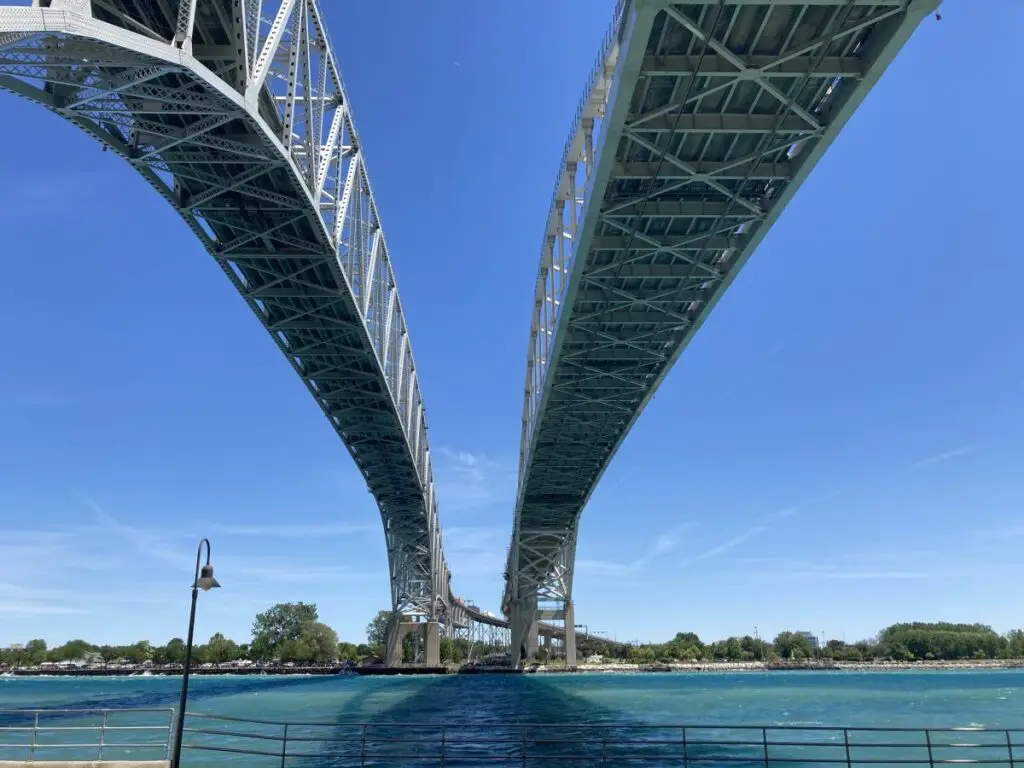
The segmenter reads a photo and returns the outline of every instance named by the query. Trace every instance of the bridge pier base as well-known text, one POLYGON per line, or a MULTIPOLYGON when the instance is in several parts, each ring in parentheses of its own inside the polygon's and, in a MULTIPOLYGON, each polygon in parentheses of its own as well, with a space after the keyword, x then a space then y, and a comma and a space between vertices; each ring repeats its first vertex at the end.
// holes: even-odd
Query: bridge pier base
POLYGON ((522 662, 535 658, 538 650, 537 602, 536 595, 513 601, 510 616, 511 643, 510 656, 512 665, 518 667, 522 662))
POLYGON ((440 666, 440 629, 438 621, 428 621, 423 625, 424 633, 424 644, 423 659, 425 666, 432 667, 436 667, 440 666))
POLYGON ((569 668, 577 665, 576 652, 576 643, 574 617, 574 609, 571 601, 566 601, 564 609, 564 644, 566 664, 569 668))
POLYGON ((423 644, 423 665, 436 667, 440 665, 440 626, 438 621, 417 622, 404 620, 393 620, 388 632, 386 651, 385 665, 389 667, 397 667, 403 665, 403 650, 405 637, 411 633, 420 633, 423 644))

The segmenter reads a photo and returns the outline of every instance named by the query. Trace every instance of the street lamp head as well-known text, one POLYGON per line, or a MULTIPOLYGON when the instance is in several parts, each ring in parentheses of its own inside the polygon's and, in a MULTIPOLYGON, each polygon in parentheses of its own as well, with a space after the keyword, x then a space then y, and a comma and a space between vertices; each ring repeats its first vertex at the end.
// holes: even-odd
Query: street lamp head
POLYGON ((195 581, 194 587, 206 591, 213 588, 218 588, 221 586, 214 577, 213 565, 207 564, 202 567, 199 577, 195 581))

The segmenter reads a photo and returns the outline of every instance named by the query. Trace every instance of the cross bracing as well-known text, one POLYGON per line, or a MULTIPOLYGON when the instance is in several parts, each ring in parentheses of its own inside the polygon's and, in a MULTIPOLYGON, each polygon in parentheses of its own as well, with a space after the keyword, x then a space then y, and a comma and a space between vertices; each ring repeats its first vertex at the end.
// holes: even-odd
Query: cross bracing
POLYGON ((82 129, 128 162, 179 214, 234 285, 309 390, 348 449, 378 503, 386 535, 394 610, 443 621, 451 596, 436 507, 425 414, 408 332, 358 133, 316 0, 36 0, 33 7, 0 7, 0 88, 38 103, 82 129))
MULTIPOLYGON (((705 319, 812 169, 921 20, 934 11, 940 0, 623 0, 618 7, 586 88, 564 151, 543 236, 529 340, 514 528, 508 554, 503 610, 513 618, 541 602, 570 603, 578 524, 585 504, 636 419, 705 319)), ((519 616, 520 633, 530 621, 519 616)))

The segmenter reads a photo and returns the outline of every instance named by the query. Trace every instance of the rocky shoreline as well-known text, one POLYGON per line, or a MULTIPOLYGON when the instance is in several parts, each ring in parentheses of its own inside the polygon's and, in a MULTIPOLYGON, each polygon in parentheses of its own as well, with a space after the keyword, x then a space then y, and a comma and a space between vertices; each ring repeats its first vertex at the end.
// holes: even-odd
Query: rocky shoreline
MULTIPOLYGON (((361 676, 443 674, 507 674, 511 673, 546 674, 579 673, 583 674, 620 673, 721 673, 791 671, 853 671, 857 672, 1003 670, 1024 668, 1024 660, 972 660, 968 661, 874 662, 697 662, 664 664, 586 663, 568 669, 562 664, 534 664, 519 670, 498 666, 462 666, 422 667, 414 666, 391 668, 378 665, 364 666, 325 665, 284 667, 266 666, 195 668, 192 675, 319 675, 351 674, 361 676)), ((27 668, 0 670, 0 675, 21 677, 181 676, 181 668, 96 667, 75 669, 27 668)))
MULTIPOLYGON (((754 672, 777 671, 914 671, 931 670, 942 671, 965 670, 991 670, 1024 668, 1024 660, 970 660, 966 661, 932 661, 898 662, 888 661, 866 662, 700 662, 661 664, 596 663, 579 665, 572 671, 583 673, 647 672, 754 672)), ((526 670, 533 673, 554 673, 567 671, 564 666, 553 665, 549 666, 536 665, 526 670)))

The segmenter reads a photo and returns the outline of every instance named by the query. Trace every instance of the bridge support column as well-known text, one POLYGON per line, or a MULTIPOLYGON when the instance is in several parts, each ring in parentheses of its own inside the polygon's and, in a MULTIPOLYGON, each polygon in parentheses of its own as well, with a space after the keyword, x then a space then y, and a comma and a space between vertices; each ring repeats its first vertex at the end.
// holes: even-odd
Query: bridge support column
POLYGON ((574 609, 571 601, 566 601, 564 609, 564 629, 565 637, 564 642, 566 663, 567 667, 573 667, 577 665, 576 654, 576 642, 574 618, 574 609))
POLYGON ((526 660, 535 657, 537 650, 537 627, 536 620, 537 600, 535 594, 527 597, 513 600, 509 617, 511 639, 510 658, 513 667, 517 667, 526 660))
POLYGON ((424 654, 423 658, 425 666, 432 667, 436 667, 440 666, 440 631, 439 622, 435 621, 429 621, 424 624, 424 654))
POLYGON ((396 667, 401 665, 403 660, 403 646, 402 642, 407 631, 403 629, 404 627, 400 614, 393 613, 389 625, 387 635, 385 658, 385 665, 388 667, 396 667))

